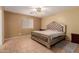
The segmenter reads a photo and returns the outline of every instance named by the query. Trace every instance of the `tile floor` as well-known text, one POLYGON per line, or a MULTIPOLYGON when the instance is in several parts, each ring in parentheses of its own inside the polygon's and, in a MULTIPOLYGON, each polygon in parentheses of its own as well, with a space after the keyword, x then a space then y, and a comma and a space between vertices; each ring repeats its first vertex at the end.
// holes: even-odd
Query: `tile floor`
POLYGON ((74 43, 72 43, 68 41, 65 40, 60 42, 60 43, 57 44, 51 47, 53 48, 49 49, 46 47, 31 39, 30 36, 31 35, 23 35, 25 36, 20 36, 9 38, 5 41, 2 47, 1 49, 0 47, 0 52, 3 53, 75 53, 79 52, 79 45, 74 43))

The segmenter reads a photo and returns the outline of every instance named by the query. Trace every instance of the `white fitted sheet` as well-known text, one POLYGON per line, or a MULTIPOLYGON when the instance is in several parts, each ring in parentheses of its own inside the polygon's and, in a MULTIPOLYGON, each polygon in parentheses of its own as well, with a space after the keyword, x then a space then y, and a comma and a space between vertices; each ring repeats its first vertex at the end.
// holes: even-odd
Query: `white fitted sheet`
POLYGON ((34 32, 45 35, 53 37, 58 37, 59 36, 66 35, 64 34, 66 33, 57 31, 49 30, 46 30, 42 31, 34 31, 34 32))

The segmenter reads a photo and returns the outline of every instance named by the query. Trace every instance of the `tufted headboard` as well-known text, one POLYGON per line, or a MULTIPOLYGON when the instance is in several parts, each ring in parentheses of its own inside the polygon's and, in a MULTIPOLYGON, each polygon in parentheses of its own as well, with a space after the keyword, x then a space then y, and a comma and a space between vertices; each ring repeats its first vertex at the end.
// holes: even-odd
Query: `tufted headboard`
POLYGON ((67 33, 66 32, 66 28, 65 25, 60 24, 54 21, 52 22, 51 23, 47 25, 47 29, 60 31, 63 32, 67 33))

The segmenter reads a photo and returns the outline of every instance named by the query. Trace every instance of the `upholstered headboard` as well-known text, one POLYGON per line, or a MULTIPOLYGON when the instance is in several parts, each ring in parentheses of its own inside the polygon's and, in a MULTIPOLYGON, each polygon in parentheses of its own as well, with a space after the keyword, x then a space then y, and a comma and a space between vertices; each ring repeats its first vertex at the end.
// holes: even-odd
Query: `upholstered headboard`
POLYGON ((47 25, 47 29, 60 31, 62 32, 66 32, 66 28, 65 25, 60 24, 54 21, 52 22, 51 23, 47 25))

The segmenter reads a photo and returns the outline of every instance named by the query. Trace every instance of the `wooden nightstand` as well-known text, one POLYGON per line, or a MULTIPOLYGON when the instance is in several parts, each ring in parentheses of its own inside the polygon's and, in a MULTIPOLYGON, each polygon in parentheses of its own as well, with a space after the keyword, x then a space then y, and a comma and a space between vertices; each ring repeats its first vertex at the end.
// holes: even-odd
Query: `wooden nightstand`
POLYGON ((71 35, 72 41, 72 42, 77 43, 79 44, 79 34, 72 33, 71 35))
POLYGON ((40 31, 43 31, 47 29, 45 29, 40 29, 40 31))

